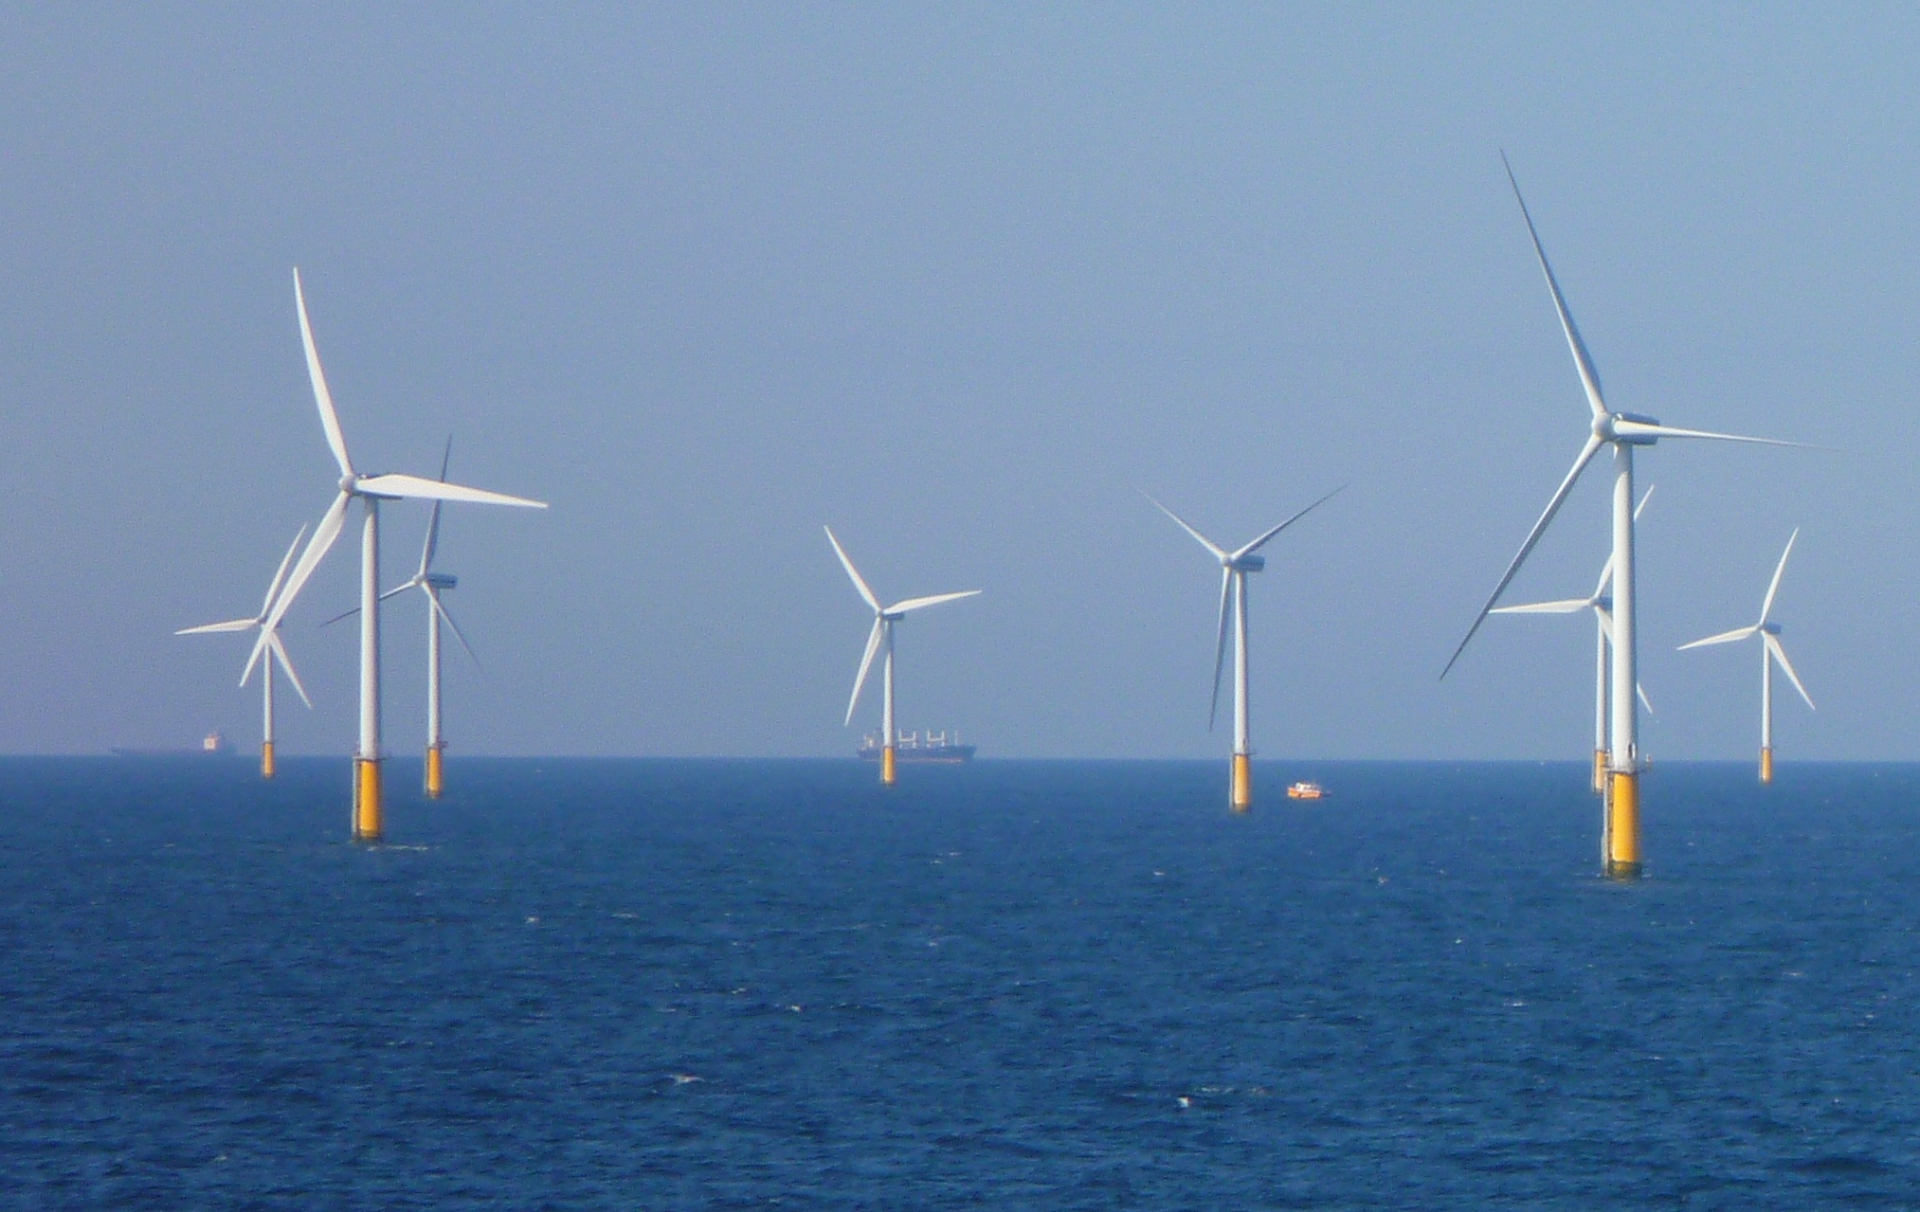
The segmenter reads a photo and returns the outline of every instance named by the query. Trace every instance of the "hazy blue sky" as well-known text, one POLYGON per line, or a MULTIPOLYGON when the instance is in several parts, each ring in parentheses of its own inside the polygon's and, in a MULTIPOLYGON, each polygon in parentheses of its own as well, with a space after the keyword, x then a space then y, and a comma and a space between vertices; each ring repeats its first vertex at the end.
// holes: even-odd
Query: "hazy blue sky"
MULTIPOLYGON (((1590 740, 1591 630, 1583 620, 1491 620, 1446 683, 1436 675, 1584 437, 1585 406, 1497 155, 1508 149, 1614 405, 1685 425, 1834 443, 1845 455, 1665 443, 1639 460, 1658 492, 1642 526, 1643 675, 1657 709, 1642 742, 1654 757, 1747 756, 1756 743, 1757 655, 1674 645, 1750 621, 1787 533, 1804 528, 1779 601, 1788 648, 1821 709, 1781 703, 1778 747, 1788 757, 1920 757, 1920 421, 1920 9, 1521 5, 1485 8, 747 7, 55 6, 0 9, 0 418, 7 456, 0 520, 0 750, 43 752, 188 742, 209 726, 255 741, 257 696, 235 689, 245 643, 172 629, 253 611, 285 544, 328 505, 335 478, 304 377, 289 272, 298 263, 351 448, 364 468, 428 472, 451 429, 456 479, 552 501, 550 513, 449 508, 441 564, 462 578, 450 601, 487 664, 450 663, 448 729, 455 753, 843 754, 878 717, 875 697, 850 730, 840 720, 869 619, 819 532, 831 522, 883 596, 985 589, 901 625, 901 725, 958 727, 991 755, 1221 755, 1229 732, 1205 730, 1217 571, 1137 490, 1237 544, 1343 481, 1353 488, 1278 540, 1253 588, 1254 742, 1263 755, 1582 757, 1590 740)), ((286 637, 319 707, 282 714, 288 750, 346 754, 353 744, 354 633, 314 625, 351 602, 358 552, 344 540, 290 618, 286 637)), ((1514 588, 1516 598, 1586 593, 1606 553, 1605 489, 1584 483, 1514 588)), ((388 617, 388 746, 412 753, 423 739, 420 604, 403 600, 388 617)), ((426 511, 387 510, 387 582, 408 574, 426 511)))

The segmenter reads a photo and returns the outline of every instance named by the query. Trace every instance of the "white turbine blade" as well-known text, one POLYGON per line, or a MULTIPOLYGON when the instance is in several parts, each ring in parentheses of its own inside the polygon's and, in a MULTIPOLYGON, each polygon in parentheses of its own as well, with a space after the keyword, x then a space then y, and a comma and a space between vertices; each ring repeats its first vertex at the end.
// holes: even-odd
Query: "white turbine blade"
POLYGON ((1224 651, 1227 635, 1229 600, 1233 573, 1231 569, 1223 567, 1223 572, 1216 645, 1216 656, 1209 716, 1209 732, 1213 729, 1217 716, 1217 707, 1224 664, 1224 651))
POLYGON ((1207 538, 1159 501, 1143 491, 1142 495, 1163 512, 1218 559, 1226 562, 1230 557, 1228 552, 1207 538))
POLYGON ((1706 646, 1735 642, 1749 638, 1759 632, 1757 627, 1750 626, 1714 635, 1682 645, 1677 649, 1681 651, 1706 646))
MULTIPOLYGON (((861 576, 829 527, 823 526, 830 543, 843 566, 862 598, 877 614, 882 613, 882 608, 877 598, 861 576)), ((849 721, 851 713, 850 706, 849 721)))
POLYGON ((436 592, 428 586, 422 585, 422 589, 427 595, 433 609, 452 631, 477 667, 484 668, 475 650, 451 615, 440 601, 436 592))
POLYGON ((178 630, 173 634, 183 635, 236 632, 250 629, 258 624, 258 617, 247 619, 239 619, 197 626, 178 630))
POLYGON ((1612 425, 1615 435, 1622 437, 1689 438, 1719 440, 1802 449, 1829 449, 1804 443, 1674 427, 1658 424, 1615 418, 1612 425))
POLYGON ((1614 642, 1614 635, 1612 618, 1610 610, 1596 605, 1594 609, 1598 625, 1610 648, 1614 642))
POLYGON ((356 485, 358 491, 377 496, 412 499, 443 500, 471 503, 505 505, 543 509, 548 508, 547 503, 496 492, 411 475, 395 473, 361 478, 356 485))
POLYGON ((1787 675, 1810 709, 1817 709, 1788 660, 1778 639, 1770 634, 1763 633, 1764 641, 1769 652, 1787 675))
POLYGON ((884 613, 891 615, 898 615, 946 602, 978 595, 981 590, 970 590, 908 599, 887 607, 884 613))
POLYGON ((1589 437, 1572 467, 1550 500, 1447 664, 1441 675, 1444 679, 1518 570, 1566 498, 1580 474, 1603 444, 1603 439, 1596 434, 1589 437))
MULTIPOLYGON (((442 502, 436 499, 432 508, 420 563, 416 578, 424 578, 427 574, 437 547, 437 538, 440 521, 442 502)), ((445 482, 449 463, 452 438, 450 434, 443 452, 443 461, 439 479, 445 482)))
POLYGON ((1315 501, 1250 543, 1232 553, 1231 559, 1237 559, 1253 553, 1306 514, 1344 490, 1347 485, 1342 485, 1315 501))
MULTIPOLYGON (((421 583, 417 580, 410 580, 378 595, 380 601, 386 601, 421 583)), ((327 619, 317 626, 322 629, 340 621, 358 614, 361 608, 357 605, 327 619)))
POLYGON ((1593 605, 1592 599, 1566 599, 1553 601, 1501 607, 1491 610, 1489 614, 1567 614, 1576 613, 1586 609, 1593 605))
POLYGON ((856 678, 843 726, 850 724, 852 716, 856 708, 869 670, 882 641, 885 625, 884 619, 877 614, 870 634, 856 678))
POLYGON ((306 526, 303 524, 284 556, 265 596, 258 619, 264 619, 269 611, 297 549, 306 532, 306 526))
POLYGON ((312 704, 291 662, 278 632, 269 633, 269 645, 273 655, 278 661, 305 705, 312 710, 312 704))
POLYGON ((260 637, 251 651, 249 659, 244 669, 239 685, 244 688, 247 684, 254 669, 269 649, 268 637, 273 633, 263 630, 260 637))
POLYGON ((312 387, 329 447, 343 476, 351 476, 355 474, 350 461, 337 415, 324 375, 311 330, 299 270, 294 270, 297 308, 305 354, 312 387))
POLYGON ((1636 691, 1640 701, 1650 715, 1657 714, 1647 696, 1643 686, 1636 681, 1636 691))
POLYGON ((1614 562, 1610 556, 1605 563, 1592 595, 1592 601, 1597 602, 1604 596, 1613 576, 1614 562))
POLYGON ((1653 493, 1655 486, 1649 485, 1642 497, 1639 503, 1635 508, 1633 514, 1633 519, 1637 522, 1645 508, 1653 493))
POLYGON ((344 491, 339 493, 317 526, 265 619, 261 621, 262 636, 255 646, 255 659, 264 650, 266 633, 275 630, 320 561, 327 553, 340 534, 351 496, 344 491))
POLYGON ((1764 600, 1759 622, 1764 625, 1768 620, 1787 561, 1798 533, 1797 527, 1790 537, 1774 573, 1764 600))
POLYGON ((429 524, 416 577, 424 578, 430 570, 431 562, 437 546, 437 538, 443 501, 435 500, 431 508, 429 524))
POLYGON ((1607 415, 1599 377, 1568 308, 1540 241, 1510 164, 1502 150, 1502 160, 1519 203, 1538 259, 1551 293, 1594 417, 1599 418, 1607 415))

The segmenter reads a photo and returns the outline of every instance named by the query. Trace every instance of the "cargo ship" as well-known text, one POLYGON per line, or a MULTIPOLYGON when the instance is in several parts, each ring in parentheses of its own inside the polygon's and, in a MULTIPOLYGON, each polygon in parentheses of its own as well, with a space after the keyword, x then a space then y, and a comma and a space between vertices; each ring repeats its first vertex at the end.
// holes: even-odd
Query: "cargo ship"
MULTIPOLYGON (((903 762, 957 764, 969 762, 976 752, 976 746, 961 743, 957 730, 950 734, 946 731, 934 732, 930 730, 923 735, 918 731, 901 734, 896 743, 896 761, 903 762)), ((883 750, 883 733, 874 732, 864 736, 857 755, 863 760, 879 761, 883 750)))
POLYGON ((113 756, 146 758, 203 756, 208 757, 229 757, 235 755, 232 747, 218 730, 204 736, 198 748, 164 749, 149 749, 122 747, 111 748, 110 752, 113 756))

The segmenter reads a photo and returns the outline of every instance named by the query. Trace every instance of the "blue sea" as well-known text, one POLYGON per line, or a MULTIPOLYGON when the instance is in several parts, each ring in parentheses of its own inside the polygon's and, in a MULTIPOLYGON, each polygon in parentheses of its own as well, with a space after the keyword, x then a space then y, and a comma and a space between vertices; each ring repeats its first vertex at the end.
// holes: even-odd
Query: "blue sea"
POLYGON ((270 785, 241 760, 8 759, 0 762, 0 1208, 1277 1209, 1920 1207, 1920 766, 1790 764, 1763 790, 1749 764, 1661 766, 1644 783, 1647 878, 1627 885, 1598 878, 1598 809, 1583 764, 1256 763, 1261 803, 1244 819, 1225 811, 1225 763, 980 762, 967 768, 907 768, 891 792, 856 762, 449 760, 447 799, 422 801, 416 763, 392 762, 388 843, 348 843, 346 762, 290 759, 270 785), (1296 777, 1318 777, 1332 798, 1303 806, 1280 793, 1296 777))

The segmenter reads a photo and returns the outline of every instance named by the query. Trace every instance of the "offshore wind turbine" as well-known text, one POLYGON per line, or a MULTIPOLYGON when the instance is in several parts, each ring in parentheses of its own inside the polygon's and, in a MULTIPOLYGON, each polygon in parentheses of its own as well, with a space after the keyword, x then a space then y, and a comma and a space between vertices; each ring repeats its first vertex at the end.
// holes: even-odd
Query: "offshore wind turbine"
POLYGON ((1764 598, 1758 622, 1751 626, 1722 633, 1679 646, 1681 650, 1734 642, 1757 636, 1762 640, 1761 658, 1762 672, 1760 782, 1769 784, 1773 778, 1772 711, 1772 662, 1777 662, 1811 710, 1814 704, 1788 660, 1780 640, 1781 626, 1771 620, 1770 615, 1785 567, 1798 532, 1796 528, 1786 545, 1764 598))
MULTIPOLYGON (((425 754, 424 791, 429 798, 441 798, 444 788, 441 674, 442 664, 442 620, 448 626, 477 665, 478 656, 439 596, 457 587, 458 577, 434 570, 432 564, 436 551, 442 501, 434 500, 419 564, 414 576, 381 594, 379 600, 384 601, 416 587, 426 596, 428 629, 427 694, 428 736, 425 754)), ((451 445, 450 437, 443 456, 440 480, 445 482, 451 445)), ((359 613, 359 606, 328 619, 324 626, 359 613)))
POLYGON ((339 468, 338 494, 320 521, 273 606, 256 649, 260 647, 341 532, 349 506, 358 499, 364 511, 362 535, 359 734, 354 763, 355 770, 351 833, 356 840, 378 841, 384 831, 382 807, 378 558, 379 548, 379 505, 382 500, 421 499, 547 508, 542 502, 405 474, 362 474, 353 467, 313 338, 298 268, 294 272, 297 311, 310 380, 328 446, 339 468))
MULTIPOLYGON (((278 620, 268 624, 272 609, 295 552, 305 534, 304 524, 285 554, 269 586, 258 615, 177 630, 176 635, 223 633, 260 629, 267 657, 263 671, 263 735, 261 765, 261 777, 270 779, 276 776, 275 747, 275 708, 273 662, 277 659, 304 704, 311 710, 312 705, 292 665, 278 631, 278 620)), ((239 684, 244 687, 262 656, 262 646, 256 643, 239 684)))
POLYGON ((874 612, 874 621, 856 678, 843 726, 850 723, 876 653, 884 644, 883 687, 883 745, 881 761, 881 782, 887 786, 896 783, 896 742, 894 662, 894 623, 912 611, 980 594, 979 590, 961 591, 908 599, 883 607, 829 528, 823 526, 832 547, 863 600, 874 612))
MULTIPOLYGON (((1613 562, 1609 556, 1591 596, 1583 599, 1567 599, 1501 607, 1491 610, 1491 614, 1571 614, 1591 608, 1596 620, 1596 678, 1595 741, 1593 758, 1592 789, 1597 793, 1605 793, 1608 750, 1610 653, 1612 645, 1612 600, 1608 590, 1613 572, 1613 562)), ((1653 493, 1650 485, 1633 513, 1636 523, 1653 493)), ((1636 683, 1636 691, 1642 704, 1653 713, 1643 687, 1636 683)))
POLYGON ((1652 446, 1661 438, 1692 438, 1787 446, 1802 444, 1667 426, 1650 417, 1610 410, 1604 400, 1599 375, 1581 338, 1550 265, 1505 153, 1502 157, 1577 370, 1590 411, 1589 434, 1575 460, 1443 670, 1442 679, 1450 671, 1566 499, 1578 478, 1602 447, 1611 449, 1614 474, 1613 509, 1613 631, 1607 801, 1607 873, 1624 879, 1640 874, 1638 776, 1643 764, 1637 743, 1637 634, 1633 504, 1633 459, 1635 447, 1652 446))
POLYGON ((1230 605, 1234 624, 1234 737, 1231 761, 1229 805, 1234 812, 1245 812, 1251 807, 1251 793, 1247 591, 1246 574, 1265 569, 1265 557, 1255 554, 1271 539, 1343 489, 1342 485, 1242 547, 1230 551, 1218 545, 1149 494, 1147 499, 1203 546, 1223 569, 1209 729, 1214 726, 1224 661, 1230 605))

